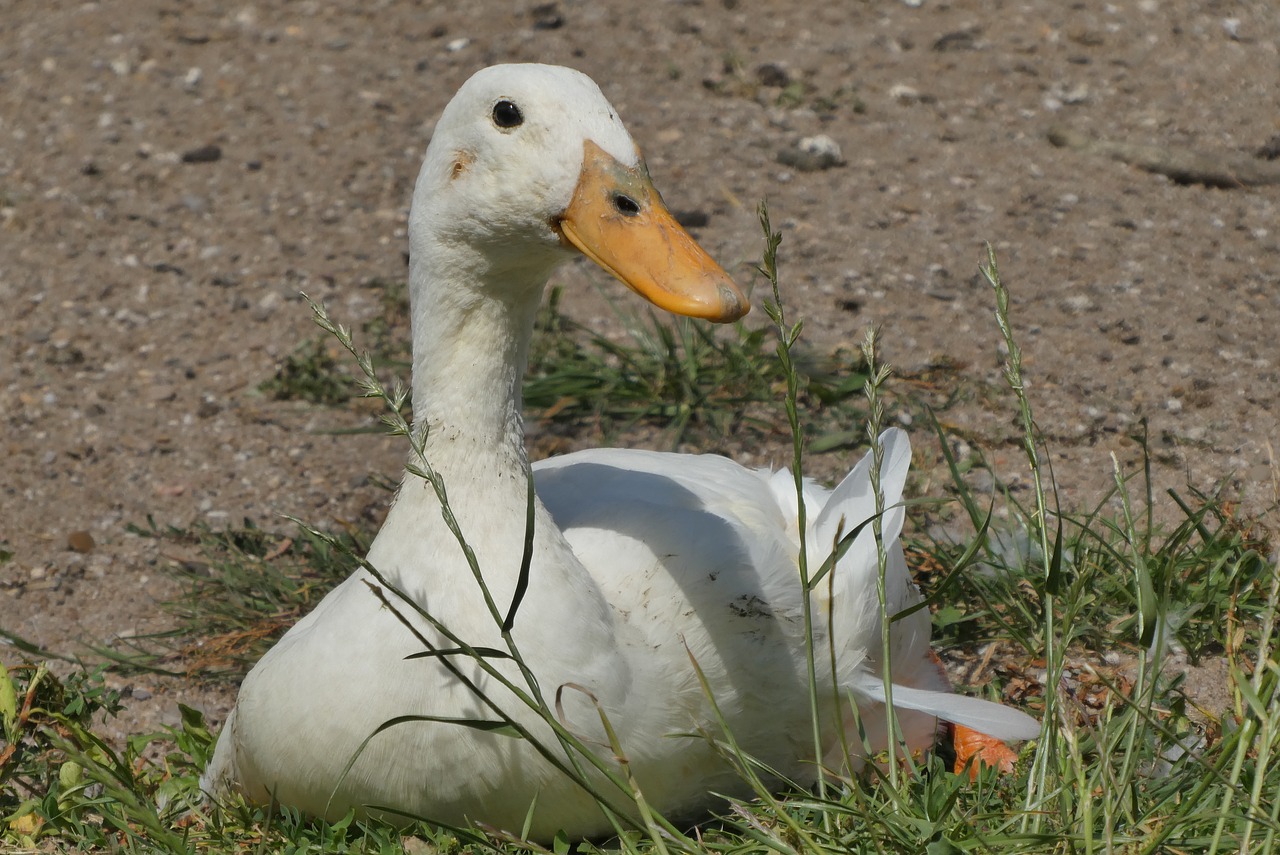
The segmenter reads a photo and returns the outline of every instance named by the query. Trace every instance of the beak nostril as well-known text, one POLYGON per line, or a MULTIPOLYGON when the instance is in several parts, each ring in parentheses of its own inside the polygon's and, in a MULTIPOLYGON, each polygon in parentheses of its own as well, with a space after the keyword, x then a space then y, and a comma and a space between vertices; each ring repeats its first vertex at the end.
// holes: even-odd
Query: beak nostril
POLYGON ((612 200, 615 208, 622 214, 629 217, 639 216, 641 210, 639 203, 627 195, 620 193, 615 193, 612 200))

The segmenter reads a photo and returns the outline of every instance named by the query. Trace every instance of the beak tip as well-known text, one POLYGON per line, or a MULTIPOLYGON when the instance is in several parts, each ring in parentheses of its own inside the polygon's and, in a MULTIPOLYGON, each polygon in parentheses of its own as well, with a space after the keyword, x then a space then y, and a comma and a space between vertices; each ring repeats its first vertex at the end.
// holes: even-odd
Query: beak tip
POLYGON ((729 282, 719 285, 719 292, 721 311, 717 322, 728 323, 736 321, 745 316, 751 310, 750 302, 734 283, 729 282))

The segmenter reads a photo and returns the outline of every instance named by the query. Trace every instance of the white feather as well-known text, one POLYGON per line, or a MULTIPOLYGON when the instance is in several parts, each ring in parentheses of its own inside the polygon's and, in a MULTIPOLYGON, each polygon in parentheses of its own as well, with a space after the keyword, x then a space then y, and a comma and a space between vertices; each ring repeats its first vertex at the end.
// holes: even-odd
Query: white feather
MULTIPOLYGON (((1034 718, 1020 711, 992 701, 933 690, 915 688, 894 683, 892 687, 894 707, 927 713, 938 718, 1008 741, 1033 739, 1039 735, 1041 726, 1034 718)), ((886 697, 882 680, 869 673, 858 674, 853 688, 861 696, 875 703, 883 704, 886 697)))

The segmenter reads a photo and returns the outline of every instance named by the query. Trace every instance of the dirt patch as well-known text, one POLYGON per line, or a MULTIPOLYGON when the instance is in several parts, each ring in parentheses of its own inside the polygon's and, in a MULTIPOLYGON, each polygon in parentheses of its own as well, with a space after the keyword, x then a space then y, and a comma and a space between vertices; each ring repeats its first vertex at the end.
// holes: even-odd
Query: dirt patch
MULTIPOLYGON (((1279 376, 1273 342, 1280 321, 1280 188, 1188 186, 1117 161, 1049 144, 1047 131, 1063 125, 1095 139, 1243 155, 1276 136, 1279 19, 1268 4, 1168 3, 767 3, 762 0, 469 4, 181 3, 6 3, 0 95, 0 399, 6 457, 0 488, 0 535, 14 556, 0 566, 0 627, 61 651, 166 626, 157 602, 173 594, 161 543, 129 534, 127 523, 232 525, 245 517, 285 531, 284 513, 327 526, 354 520, 375 525, 387 497, 367 476, 396 473, 403 451, 395 440, 326 433, 363 422, 361 412, 271 400, 256 389, 313 329, 299 290, 326 301, 337 318, 352 324, 377 313, 382 282, 404 278, 406 205, 436 115, 466 76, 494 61, 538 61, 574 65, 597 79, 643 147, 658 185, 711 251, 746 282, 762 247, 753 208, 764 195, 785 235, 782 266, 792 314, 805 317, 808 340, 824 350, 855 343, 868 324, 882 325, 887 359, 908 371, 947 361, 967 388, 998 386, 1001 361, 989 290, 974 274, 988 239, 999 251, 1038 412, 1068 504, 1089 505, 1112 484, 1111 454, 1133 472, 1141 451, 1129 435, 1147 418, 1158 487, 1226 488, 1252 514, 1275 508, 1279 376), (783 154, 798 148, 827 153, 814 162, 783 154), (71 533, 88 532, 93 547, 77 552, 71 533)), ((946 412, 946 422, 989 450, 1000 475, 1018 484, 1023 472, 1009 406, 973 392, 946 412)), ((173 716, 176 699, 203 706, 218 720, 230 702, 229 688, 198 692, 181 681, 139 681, 124 728, 173 716)), ((560 272, 566 311, 589 324, 614 323, 601 292, 626 300, 600 273, 579 264, 560 272)), ((941 490, 936 455, 920 429, 919 492, 941 490)), ((849 465, 852 451, 815 460, 816 472, 829 477, 849 465)), ((743 450, 746 463, 781 459, 781 447, 743 450)))

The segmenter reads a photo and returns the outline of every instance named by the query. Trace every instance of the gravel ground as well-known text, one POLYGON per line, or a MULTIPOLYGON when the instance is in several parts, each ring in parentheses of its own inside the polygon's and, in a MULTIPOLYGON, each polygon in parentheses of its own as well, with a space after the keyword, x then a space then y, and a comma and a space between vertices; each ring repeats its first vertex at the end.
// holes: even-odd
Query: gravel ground
MULTIPOLYGON (((562 0, 554 3, 80 2, 0 0, 0 302, 7 317, 0 343, 0 406, 6 462, 0 488, 0 628, 62 651, 168 626, 158 602, 175 593, 162 543, 129 534, 127 523, 234 525, 246 517, 286 532, 285 513, 325 526, 378 521, 387 496, 368 476, 395 475, 403 449, 390 439, 323 432, 365 422, 368 411, 274 401, 256 389, 313 329, 299 290, 326 301, 339 319, 356 323, 377 313, 383 282, 404 279, 406 205, 436 115, 466 76, 495 61, 539 61, 572 65, 594 76, 629 125, 671 207, 701 221, 698 238, 745 282, 761 247, 754 206, 765 195, 784 233, 783 273, 790 306, 819 350, 855 343, 869 324, 882 325, 886 358, 907 373, 947 363, 958 386, 980 390, 999 383, 1000 354, 989 289, 974 275, 986 240, 999 252, 1027 362, 1031 395, 1068 505, 1088 507, 1111 485, 1113 456, 1132 470, 1141 452, 1129 435, 1147 418, 1157 487, 1212 489, 1219 481, 1246 513, 1275 519, 1278 373, 1273 332, 1280 324, 1280 188, 1188 185, 1086 152, 1052 147, 1045 134, 1058 125, 1111 141, 1197 150, 1210 156, 1252 154, 1280 134, 1280 17, 1269 2, 827 2, 562 0)), ((1000 477, 1023 483, 1010 406, 975 392, 945 412, 947 423, 989 449, 1000 477)), ((176 700, 201 706, 219 721, 233 689, 150 678, 134 680, 121 731, 176 720, 176 700)), ((570 315, 611 330, 603 274, 576 264, 559 274, 570 315)), ((920 493, 942 490, 936 455, 918 428, 920 493)), ((852 451, 814 461, 827 477, 849 464, 852 451)), ((780 448, 742 448, 744 463, 779 459, 780 448)))

